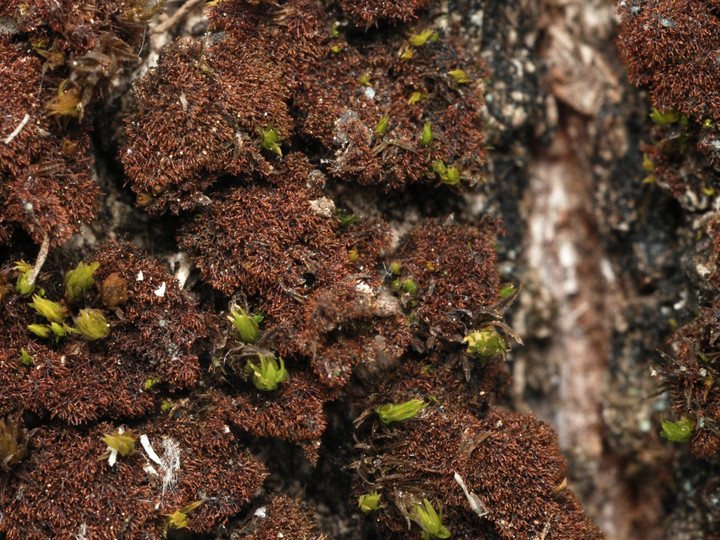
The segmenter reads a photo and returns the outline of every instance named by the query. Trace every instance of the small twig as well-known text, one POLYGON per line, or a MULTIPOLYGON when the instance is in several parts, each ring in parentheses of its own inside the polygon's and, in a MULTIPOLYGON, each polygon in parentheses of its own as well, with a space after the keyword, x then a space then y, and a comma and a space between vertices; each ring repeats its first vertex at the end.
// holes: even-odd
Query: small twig
POLYGON ((3 141, 6 145, 11 143, 14 139, 23 129, 30 119, 30 116, 27 112, 20 123, 12 133, 7 137, 3 141))
POLYGON ((48 254, 50 239, 46 233, 43 238, 37 258, 35 264, 33 268, 30 272, 28 276, 28 286, 32 286, 34 283, 40 271, 46 260, 48 254))
POLYGON ((189 15, 191 11, 201 4, 205 3, 205 0, 189 0, 177 9, 174 14, 164 21, 153 28, 152 33, 157 34, 162 34, 166 32, 174 26, 179 23, 189 15))

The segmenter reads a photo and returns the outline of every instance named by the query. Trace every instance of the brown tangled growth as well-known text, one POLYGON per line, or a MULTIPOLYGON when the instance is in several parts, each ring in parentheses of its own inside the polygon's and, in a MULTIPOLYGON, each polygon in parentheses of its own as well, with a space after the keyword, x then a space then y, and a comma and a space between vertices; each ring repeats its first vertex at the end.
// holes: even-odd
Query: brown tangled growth
POLYGON ((37 336, 28 329, 28 325, 46 322, 29 306, 31 300, 7 289, 0 306, 3 330, 0 348, 0 380, 3 390, 0 400, 0 413, 29 410, 59 418, 71 424, 81 424, 101 418, 137 417, 153 409, 158 400, 155 391, 145 387, 149 379, 175 390, 192 386, 197 382, 200 367, 194 347, 206 333, 203 315, 158 262, 146 258, 128 244, 109 243, 101 248, 93 259, 100 264, 95 276, 95 283, 80 307, 63 298, 64 292, 42 273, 38 281, 47 287, 47 297, 62 301, 67 325, 83 308, 103 311, 109 325, 108 336, 92 342, 71 334, 59 340, 37 336), (34 360, 23 363, 22 349, 34 360))
MULTIPOLYGON (((344 476, 356 495, 377 488, 384 505, 364 523, 354 516, 360 534, 375 530, 402 538, 443 531, 420 520, 420 503, 444 508, 443 520, 455 537, 595 538, 599 535, 565 485, 566 466, 551 428, 531 417, 501 410, 511 378, 503 360, 512 331, 501 319, 514 296, 500 295, 495 241, 502 228, 499 220, 394 215, 376 201, 409 197, 408 186, 430 200, 474 189, 485 179, 486 152, 482 116, 485 64, 462 46, 430 0, 289 1, 223 0, 205 6, 202 37, 191 31, 165 45, 154 68, 139 71, 120 113, 124 128, 107 147, 121 165, 117 185, 102 184, 117 192, 125 182, 142 210, 154 214, 147 231, 168 227, 167 244, 147 242, 166 256, 182 249, 194 266, 187 281, 177 281, 161 262, 122 239, 111 225, 104 240, 60 248, 61 244, 91 220, 102 197, 93 180, 92 116, 115 110, 104 100, 113 84, 130 84, 120 74, 133 62, 158 2, 143 0, 79 2, 11 0, 0 8, 0 60, 4 83, 0 95, 0 243, 10 243, 18 228, 50 250, 45 266, 7 258, 0 269, 0 530, 8 538, 137 538, 228 533, 231 538, 323 538, 313 502, 289 497, 295 479, 278 478, 282 465, 266 449, 274 445, 309 468, 344 476), (376 407, 420 398, 424 408, 413 417, 382 426, 376 407)), ((332 500, 351 515, 357 502, 332 500)), ((342 486, 323 487, 337 500, 342 486)))
POLYGON ((168 527, 168 516, 194 502, 203 501, 190 515, 188 529, 195 532, 208 532, 212 525, 235 514, 252 498, 267 474, 262 464, 239 446, 230 430, 218 416, 187 410, 173 410, 154 419, 135 424, 126 432, 136 438, 131 455, 119 457, 112 467, 107 459, 99 459, 107 448, 102 436, 115 432, 118 426, 102 422, 85 431, 61 426, 39 428, 31 439, 30 452, 24 463, 24 474, 10 479, 9 489, 0 493, 4 514, 0 527, 9 539, 36 539, 83 536, 91 538, 144 537, 148 535, 158 539, 168 527), (142 434, 146 436, 160 463, 149 456, 139 439, 142 434), (21 493, 19 497, 9 497, 14 492, 21 493))
POLYGON ((91 3, 67 1, 34 0, 29 2, 11 0, 0 5, 0 18, 7 27, 0 34, 0 73, 3 83, 0 99, 0 184, 0 243, 10 243, 16 225, 25 230, 36 244, 60 245, 96 215, 99 192, 92 178, 92 159, 89 152, 92 110, 110 83, 136 56, 147 20, 158 11, 160 3, 143 0, 106 0, 91 3))

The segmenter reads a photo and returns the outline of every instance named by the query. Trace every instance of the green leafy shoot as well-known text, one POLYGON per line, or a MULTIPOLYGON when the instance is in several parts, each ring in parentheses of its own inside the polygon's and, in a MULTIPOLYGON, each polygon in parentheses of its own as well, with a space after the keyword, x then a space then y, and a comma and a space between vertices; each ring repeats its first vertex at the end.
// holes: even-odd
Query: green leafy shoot
POLYGON ((409 278, 404 280, 401 286, 402 292, 412 295, 416 295, 418 290, 417 286, 413 280, 409 278))
POLYGON ((461 69, 455 69, 457 70, 452 70, 447 73, 453 78, 455 83, 460 84, 464 84, 469 82, 470 80, 467 75, 465 71, 461 69))
POLYGON ((27 296, 33 293, 35 289, 35 284, 29 284, 29 276, 33 268, 33 266, 22 260, 15 263, 14 269, 18 271, 19 273, 16 283, 16 291, 23 296, 27 296))
POLYGON ((227 318, 230 320, 237 331, 237 334, 242 342, 248 344, 254 344, 260 339, 260 331, 258 323, 255 317, 248 315, 246 311, 242 308, 235 305, 231 310, 231 314, 227 318))
POLYGON ((397 422, 406 420, 415 416, 428 405, 424 400, 416 398, 399 404, 386 404, 378 406, 375 410, 383 424, 389 424, 393 422, 397 422))
POLYGON ((689 417, 684 417, 675 422, 667 421, 660 417, 662 429, 661 436, 666 439, 672 442, 687 443, 691 438, 695 425, 695 423, 693 419, 689 417))
POLYGON ((446 167, 445 163, 441 160, 435 160, 432 165, 433 170, 446 185, 457 185, 460 181, 460 170, 456 167, 446 167))
POLYGON ((676 123, 680 123, 681 126, 687 126, 688 122, 688 116, 676 110, 672 110, 661 112, 656 108, 653 108, 650 114, 650 117, 655 124, 662 126, 667 126, 676 123))
POLYGON ((449 538, 451 533, 442 523, 442 506, 440 505, 437 512, 427 498, 423 499, 423 505, 419 505, 415 510, 416 515, 413 518, 420 526, 423 530, 422 536, 423 540, 430 540, 434 538, 444 539, 449 538))
POLYGON ((274 127, 269 127, 266 130, 258 129, 258 132, 261 136, 261 147, 282 157, 282 150, 279 144, 283 139, 274 127))
POLYGON ((143 390, 147 391, 154 387, 156 384, 160 382, 160 378, 154 377, 150 377, 143 382, 143 390))
POLYGON ((92 341, 104 338, 108 335, 110 328, 108 321, 100 310, 96 309, 82 309, 74 320, 77 329, 82 336, 86 339, 92 341))
POLYGON ((89 265, 80 262, 74 270, 69 271, 66 275, 66 297, 71 301, 75 303, 81 302, 84 298, 88 290, 94 285, 95 281, 93 275, 99 266, 99 262, 94 262, 89 265))
POLYGON ((189 525, 189 521, 188 514, 203 504, 204 500, 200 500, 191 503, 174 512, 171 514, 167 514, 163 533, 166 538, 168 530, 173 529, 178 529, 187 528, 189 525))
POLYGON ((504 355, 507 350, 507 346, 505 340, 497 331, 494 327, 489 326, 477 331, 472 332, 465 337, 463 341, 468 344, 468 352, 472 354, 476 354, 483 357, 490 357, 498 355, 504 355))
POLYGON ((384 135, 387 131, 389 124, 389 115, 386 114, 379 120, 375 128, 375 133, 379 136, 384 135))
POLYGON ((516 287, 512 284, 506 284, 500 288, 500 299, 504 299, 510 296, 516 291, 516 287))
POLYGON ((37 336, 42 338, 46 338, 50 337, 53 333, 52 329, 48 325, 36 324, 32 324, 27 327, 30 332, 37 336))
POLYGON ((43 298, 36 294, 33 297, 33 301, 29 305, 35 309, 38 314, 42 316, 50 322, 54 322, 60 324, 64 322, 63 307, 60 303, 43 298))
POLYGON ((432 131, 431 124, 430 122, 426 122, 424 126, 422 135, 419 143, 423 146, 428 146, 434 139, 434 135, 432 131))
POLYGON ((410 105, 414 105, 418 103, 424 99, 426 99, 429 97, 427 93, 422 92, 418 91, 414 91, 410 96, 408 100, 408 104, 410 105))
POLYGON ((414 35, 409 38, 409 43, 414 47, 420 47, 424 45, 429 41, 436 42, 439 36, 437 32, 429 28, 424 30, 420 33, 414 35))
POLYGON ((336 212, 339 220, 339 224, 340 228, 346 228, 359 222, 362 219, 356 215, 351 213, 347 213, 344 209, 339 209, 336 212))
POLYGON ((25 366, 29 366, 33 364, 35 359, 24 349, 26 348, 21 348, 21 356, 20 363, 25 366))
POLYGON ((358 505, 363 513, 368 513, 379 509, 384 506, 379 504, 381 497, 377 490, 370 493, 361 495, 358 500, 358 505))
POLYGON ((265 391, 272 391, 276 389, 278 385, 287 378, 288 373, 285 368, 283 359, 280 357, 280 365, 273 355, 268 355, 258 354, 260 362, 259 366, 248 360, 246 368, 246 372, 252 375, 253 384, 260 390, 265 391))
POLYGON ((121 456, 126 457, 134 452, 136 440, 130 431, 122 431, 119 429, 110 434, 106 434, 102 437, 102 441, 111 449, 121 456))

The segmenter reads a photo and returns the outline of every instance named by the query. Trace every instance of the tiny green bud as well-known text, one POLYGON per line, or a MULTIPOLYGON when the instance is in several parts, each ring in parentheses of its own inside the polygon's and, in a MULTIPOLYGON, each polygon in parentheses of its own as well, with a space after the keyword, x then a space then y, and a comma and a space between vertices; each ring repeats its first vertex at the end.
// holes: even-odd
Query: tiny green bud
POLYGON ((420 144, 423 146, 428 146, 434 139, 434 135, 432 131, 431 124, 430 122, 426 122, 423 129, 423 133, 420 140, 420 144))
POLYGON ((55 336, 56 342, 58 341, 67 334, 67 329, 68 327, 64 324, 59 324, 55 322, 50 322, 50 328, 52 332, 55 336))
POLYGON ((342 228, 346 228, 360 221, 360 217, 356 215, 351 213, 347 213, 344 209, 338 209, 336 213, 339 219, 339 226, 342 228))
POLYGON ((31 295, 35 289, 35 284, 29 284, 29 276, 33 268, 33 266, 23 260, 16 262, 14 269, 20 271, 16 283, 16 291, 23 296, 31 295))
POLYGON ((417 47, 423 46, 429 40, 433 41, 437 41, 438 37, 438 33, 433 30, 428 28, 418 34, 413 35, 409 38, 409 42, 412 46, 417 47))
POLYGON ((134 452, 136 439, 133 436, 131 432, 127 431, 121 432, 119 429, 111 434, 106 434, 102 437, 102 441, 110 448, 116 451, 120 456, 125 457, 134 452))
POLYGON ((358 501, 358 505, 362 512, 367 513, 378 509, 381 507, 379 503, 381 496, 377 491, 368 494, 364 494, 359 497, 358 501))
POLYGON ((47 325, 36 324, 32 324, 27 327, 29 331, 38 336, 42 338, 48 338, 52 333, 51 328, 47 325))
POLYGON ((389 124, 389 115, 384 115, 378 122, 375 128, 375 133, 380 136, 384 135, 387 131, 389 124))
POLYGON ((249 316, 243 308, 242 308, 236 306, 231 309, 231 314, 227 317, 232 323, 236 329, 239 337, 242 342, 248 344, 253 344, 257 342, 260 336, 260 331, 258 323, 253 317, 249 316))
POLYGON ((676 422, 666 421, 661 417, 661 423, 662 429, 661 436, 672 442, 686 443, 690 440, 695 426, 695 423, 693 419, 689 417, 684 417, 677 421, 676 422))
POLYGON ((461 69, 455 69, 457 70, 452 70, 447 73, 453 78, 455 83, 460 84, 468 83, 470 80, 467 75, 465 71, 461 69))
POLYGON ((711 118, 707 118, 703 121, 702 126, 705 129, 709 129, 711 128, 713 123, 711 118))
POLYGON ((21 348, 21 356, 20 363, 25 366, 29 366, 33 364, 34 362, 34 357, 29 354, 25 349, 26 348, 21 348))
POLYGON ((435 160, 432 164, 432 168, 435 173, 442 177, 442 176, 446 174, 447 169, 443 161, 441 160, 435 160))
POLYGON ((253 383, 259 390, 266 391, 272 391, 276 389, 279 383, 285 380, 289 373, 285 368, 283 359, 281 357, 279 366, 274 356, 259 354, 260 366, 255 365, 249 359, 245 370, 252 375, 253 383))
POLYGON ((74 320, 76 327, 85 338, 91 341, 101 339, 107 336, 109 332, 109 323, 101 311, 96 309, 82 309, 74 320))
POLYGON ((188 514, 200 506, 205 501, 199 500, 182 507, 180 510, 177 510, 171 514, 167 514, 164 529, 164 536, 167 536, 167 531, 170 529, 178 529, 187 528, 189 524, 188 514))
POLYGON ((501 287, 499 292, 501 297, 499 298, 504 299, 512 295, 516 290, 515 286, 512 284, 507 284, 502 287, 501 287))
POLYGON ((66 275, 66 297, 71 301, 76 303, 82 301, 87 291, 92 287, 95 282, 93 275, 99 266, 99 262, 94 262, 89 265, 80 262, 74 270, 69 271, 66 275))
POLYGON ((413 92, 408 100, 408 105, 413 105, 428 97, 428 94, 418 91, 414 91, 416 92, 413 92))
POLYGON ((443 182, 447 185, 457 185, 460 180, 460 172, 458 168, 454 167, 448 167, 445 173, 442 177, 443 182))
POLYGON ((402 264, 398 261, 396 260, 391 262, 389 268, 390 272, 394 275, 398 275, 400 274, 402 269, 402 264))
POLYGON ((352 249, 348 251, 348 258, 351 263, 356 263, 359 259, 359 254, 357 249, 356 248, 352 248, 352 249))
POLYGON ((172 401, 170 400, 164 400, 161 405, 161 410, 165 412, 166 411, 170 410, 172 407, 172 401))
POLYGON ((146 391, 150 390, 153 387, 159 382, 161 381, 159 380, 161 379, 152 377, 147 379, 146 379, 143 384, 143 389, 146 391))
POLYGON ((277 130, 273 127, 269 127, 267 130, 257 129, 262 138, 261 141, 261 147, 276 154, 282 158, 282 150, 279 143, 282 139, 279 134, 277 130))
POLYGON ((450 537, 450 532, 442 523, 442 506, 440 505, 437 513, 432 505, 427 499, 423 499, 423 505, 418 505, 415 510, 416 515, 412 518, 420 525, 423 530, 422 536, 423 540, 429 540, 433 538, 445 539, 450 537))
POLYGON ((385 404, 377 407, 375 411, 378 415, 380 419, 384 424, 388 424, 394 422, 402 421, 416 416, 418 412, 425 408, 428 404, 422 399, 415 398, 399 404, 385 404))
POLYGON ((488 357, 505 354, 507 347, 504 339, 497 331, 494 327, 490 326, 471 333, 466 336, 463 341, 468 344, 468 352, 472 354, 476 354, 484 357, 488 357))
POLYGON ((339 22, 335 21, 337 22, 334 22, 332 27, 331 28, 331 33, 332 37, 338 37, 339 35, 339 22))
POLYGON ((343 49, 344 48, 340 45, 336 45, 338 44, 331 46, 331 52, 332 50, 333 54, 337 54, 341 52, 343 49))
POLYGON ((418 289, 416 285, 412 279, 408 278, 402 283, 401 289, 402 291, 411 295, 415 295, 417 293, 418 289))
POLYGON ((117 273, 111 273, 103 282, 99 289, 100 289, 100 298, 104 305, 111 309, 116 307, 125 303, 127 299, 127 281, 117 273))
POLYGON ((33 297, 33 301, 29 305, 35 309, 38 314, 46 318, 50 322, 63 323, 64 318, 62 305, 60 303, 49 300, 35 294, 33 297))
POLYGON ((367 74, 365 74, 360 77, 358 83, 364 86, 372 86, 371 82, 370 81, 370 76, 367 74))

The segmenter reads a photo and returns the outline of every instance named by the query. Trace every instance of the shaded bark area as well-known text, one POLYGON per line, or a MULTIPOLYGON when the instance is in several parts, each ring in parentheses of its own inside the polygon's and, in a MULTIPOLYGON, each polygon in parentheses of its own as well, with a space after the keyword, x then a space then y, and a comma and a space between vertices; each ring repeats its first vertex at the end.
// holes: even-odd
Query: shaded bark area
POLYGON ((628 85, 613 43, 617 28, 614 2, 560 2, 549 0, 542 7, 541 31, 533 50, 546 70, 542 84, 547 88, 546 112, 551 140, 532 143, 527 169, 528 184, 520 211, 524 224, 523 251, 517 265, 517 276, 527 286, 513 320, 528 346, 513 353, 514 394, 518 408, 532 410, 554 426, 573 472, 570 484, 608 538, 663 538, 664 503, 671 494, 670 460, 673 450, 657 438, 657 413, 664 405, 648 372, 657 350, 669 336, 668 298, 686 296, 687 283, 668 279, 669 274, 682 275, 679 266, 668 265, 667 256, 676 246, 677 209, 669 197, 641 184, 640 146, 647 107, 639 93, 628 85))

